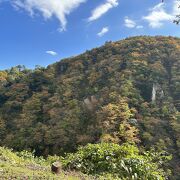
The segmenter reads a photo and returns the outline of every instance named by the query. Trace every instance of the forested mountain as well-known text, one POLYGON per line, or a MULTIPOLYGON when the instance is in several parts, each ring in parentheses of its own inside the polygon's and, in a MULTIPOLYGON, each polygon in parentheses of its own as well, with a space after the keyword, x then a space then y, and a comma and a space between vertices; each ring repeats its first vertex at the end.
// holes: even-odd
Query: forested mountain
POLYGON ((108 42, 102 47, 93 49, 75 57, 65 59, 51 65, 46 68, 38 67, 34 70, 29 70, 22 66, 18 66, 4 71, 0 71, 0 146, 5 146, 13 148, 17 150, 35 150, 37 155, 41 155, 56 154, 61 155, 66 152, 74 152, 79 145, 86 145, 87 143, 110 142, 121 144, 125 142, 135 142, 139 147, 147 149, 153 147, 157 150, 165 150, 174 156, 170 164, 174 169, 174 174, 178 180, 180 169, 180 112, 180 39, 172 37, 164 37, 160 36, 154 37, 139 36, 115 42, 108 42))

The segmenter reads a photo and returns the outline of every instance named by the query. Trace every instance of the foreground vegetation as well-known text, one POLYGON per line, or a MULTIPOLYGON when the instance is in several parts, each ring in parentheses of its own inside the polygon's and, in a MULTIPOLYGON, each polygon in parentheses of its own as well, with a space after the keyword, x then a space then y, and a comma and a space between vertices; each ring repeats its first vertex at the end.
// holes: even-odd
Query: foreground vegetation
POLYGON ((90 143, 94 144, 103 142, 108 143, 114 143, 120 145, 124 143, 133 143, 140 147, 144 147, 148 152, 153 146, 156 151, 166 151, 173 156, 172 160, 166 165, 172 168, 171 178, 180 179, 180 111, 180 39, 172 37, 161 37, 163 36, 151 37, 142 36, 125 39, 121 41, 113 42, 107 42, 104 46, 97 48, 75 57, 69 58, 48 66, 47 68, 37 67, 33 71, 22 66, 18 66, 4 71, 0 71, 0 146, 5 146, 20 151, 24 149, 30 151, 35 150, 35 155, 47 157, 49 155, 63 155, 69 152, 76 152, 78 147, 90 143))
POLYGON ((110 179, 121 179, 134 180, 132 179, 141 180, 162 180, 168 178, 170 174, 170 171, 165 165, 166 162, 172 158, 164 152, 159 153, 152 150, 148 152, 139 152, 138 148, 134 145, 124 144, 120 146, 116 144, 110 143, 101 143, 99 144, 89 144, 84 147, 80 147, 77 152, 73 154, 69 154, 61 160, 65 168, 73 170, 80 171, 86 174, 96 175, 94 176, 100 175, 106 177, 110 179))
POLYGON ((59 159, 58 157, 49 157, 49 158, 45 160, 44 158, 40 157, 36 157, 31 153, 26 151, 18 152, 12 152, 12 150, 2 147, 0 147, 0 179, 6 180, 7 179, 14 180, 18 179, 22 180, 27 179, 38 180, 42 179, 53 180, 59 179, 66 180, 82 180, 80 179, 88 180, 93 179, 80 173, 63 171, 62 168, 60 174, 56 175, 51 172, 51 165, 54 160, 59 159))
POLYGON ((151 180, 164 180, 169 176, 171 172, 165 165, 166 162, 172 158, 163 152, 159 153, 153 150, 149 152, 144 152, 140 153, 138 149, 135 145, 125 144, 120 146, 116 144, 110 143, 101 143, 99 144, 89 144, 84 147, 80 147, 77 152, 65 155, 65 157, 49 156, 45 159, 41 157, 35 157, 32 153, 25 151, 15 153, 10 150, 6 148, 0 147, 0 178, 3 179, 62 179, 73 180, 84 179, 82 180, 91 179, 103 179, 110 180, 114 179, 121 180, 134 180, 132 179, 140 180, 144 179, 151 180), (50 169, 52 163, 57 161, 62 164, 62 168, 59 174, 53 174, 50 169), (83 173, 91 176, 86 176, 80 173, 83 173))

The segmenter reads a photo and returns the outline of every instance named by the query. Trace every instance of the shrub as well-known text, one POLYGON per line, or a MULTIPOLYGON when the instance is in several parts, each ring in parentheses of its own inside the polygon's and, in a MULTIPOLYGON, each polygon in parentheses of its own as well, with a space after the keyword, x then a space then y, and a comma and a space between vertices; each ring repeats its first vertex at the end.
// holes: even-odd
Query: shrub
POLYGON ((163 164, 162 160, 165 156, 164 155, 162 159, 160 158, 159 153, 153 153, 153 157, 150 157, 152 152, 147 152, 141 155, 139 151, 135 145, 127 144, 120 145, 111 143, 102 143, 100 144, 89 144, 84 147, 80 147, 77 152, 73 154, 69 154, 64 158, 62 160, 63 168, 67 169, 80 171, 84 173, 94 175, 98 175, 102 176, 102 175, 106 174, 124 179, 153 179, 151 180, 160 179, 165 179, 166 175, 163 169, 161 168, 159 163, 155 161, 155 154, 158 158, 158 161, 161 160, 161 165, 163 164))

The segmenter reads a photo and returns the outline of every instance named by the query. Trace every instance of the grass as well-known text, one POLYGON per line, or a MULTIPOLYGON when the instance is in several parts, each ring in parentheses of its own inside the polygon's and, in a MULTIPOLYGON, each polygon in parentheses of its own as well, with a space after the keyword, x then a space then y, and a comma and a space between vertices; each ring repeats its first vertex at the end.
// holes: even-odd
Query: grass
POLYGON ((19 153, 14 152, 8 148, 0 147, 0 179, 5 180, 44 180, 42 179, 53 180, 89 180, 93 179, 83 174, 75 172, 67 172, 62 170, 60 174, 56 175, 51 172, 51 165, 53 160, 58 159, 58 157, 49 157, 46 161, 44 158, 40 157, 39 158, 35 157, 34 156, 33 154, 26 151, 23 151, 19 153))

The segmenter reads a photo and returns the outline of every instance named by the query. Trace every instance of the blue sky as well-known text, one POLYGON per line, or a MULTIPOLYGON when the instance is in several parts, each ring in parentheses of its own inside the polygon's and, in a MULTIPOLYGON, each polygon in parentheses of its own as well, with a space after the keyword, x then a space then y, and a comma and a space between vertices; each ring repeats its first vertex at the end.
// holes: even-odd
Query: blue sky
POLYGON ((172 23, 176 13, 179 13, 179 9, 176 8, 178 3, 176 0, 165 0, 165 3, 161 3, 161 0, 0 0, 0 69, 5 69, 20 64, 32 68, 36 65, 46 66, 62 59, 63 58, 73 56, 84 52, 85 51, 101 45, 106 41, 116 41, 130 36, 141 35, 163 35, 180 36, 180 27, 172 23))

